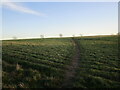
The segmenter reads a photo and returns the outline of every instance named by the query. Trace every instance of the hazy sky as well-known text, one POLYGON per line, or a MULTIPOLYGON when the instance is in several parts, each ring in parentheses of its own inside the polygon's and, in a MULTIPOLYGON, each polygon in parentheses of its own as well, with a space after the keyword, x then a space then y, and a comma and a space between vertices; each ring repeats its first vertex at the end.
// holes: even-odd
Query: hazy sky
POLYGON ((39 37, 42 33, 43 34, 46 36, 58 36, 60 32, 61 33, 65 36, 69 36, 76 35, 76 36, 82 33, 84 35, 94 35, 118 33, 118 3, 116 2, 27 2, 18 3, 12 2, 8 2, 10 3, 4 3, 3 6, 3 35, 3 39, 13 38, 11 37, 16 36, 19 38, 35 37, 39 37))

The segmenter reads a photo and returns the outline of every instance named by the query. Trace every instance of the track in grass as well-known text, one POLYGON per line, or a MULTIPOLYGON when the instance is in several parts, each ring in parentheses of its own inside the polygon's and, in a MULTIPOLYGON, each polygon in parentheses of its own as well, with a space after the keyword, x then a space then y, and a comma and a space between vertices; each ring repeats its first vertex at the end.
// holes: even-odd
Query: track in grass
POLYGON ((118 37, 116 36, 94 36, 89 37, 85 36, 86 37, 74 37, 72 40, 71 37, 67 38, 61 38, 41 39, 19 40, 11 40, 3 41, 2 44, 2 68, 3 66, 2 73, 2 82, 3 88, 59 88, 63 87, 68 88, 74 88, 72 87, 79 88, 115 88, 119 87, 120 89, 120 82, 119 78, 120 72, 120 68, 119 63, 120 59, 118 56, 119 51, 118 50, 118 37))
POLYGON ((3 84, 3 88, 55 88, 60 87, 64 79, 64 73, 65 69, 64 67, 69 64, 74 51, 75 50, 71 38, 63 38, 57 39, 53 38, 55 39, 40 39, 22 40, 15 40, 3 41, 3 51, 2 55, 3 61, 3 71, 2 76, 3 84), (16 68, 20 67, 19 68, 19 69, 16 68))
POLYGON ((80 47, 80 62, 79 67, 76 74, 73 85, 73 87, 80 88, 120 88, 120 78, 119 80, 120 72, 120 66, 118 65, 120 60, 120 58, 118 56, 119 51, 118 50, 118 36, 114 35, 110 36, 102 36, 80 37, 82 38, 76 37, 75 40, 76 38, 80 47))
POLYGON ((72 39, 74 44, 75 50, 74 55, 71 61, 70 65, 68 65, 66 66, 67 70, 65 75, 65 79, 63 85, 62 83, 62 87, 70 88, 74 86, 71 85, 73 85, 73 81, 75 77, 77 68, 78 68, 79 62, 78 64, 80 57, 80 51, 79 46, 77 42, 77 39, 76 41, 73 37, 72 39))

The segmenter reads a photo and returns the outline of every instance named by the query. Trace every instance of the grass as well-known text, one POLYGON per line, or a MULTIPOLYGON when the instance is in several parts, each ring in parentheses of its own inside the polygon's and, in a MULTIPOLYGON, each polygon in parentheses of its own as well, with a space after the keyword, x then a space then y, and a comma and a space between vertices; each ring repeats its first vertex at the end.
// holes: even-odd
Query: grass
POLYGON ((120 89, 120 79, 119 81, 120 69, 119 62, 120 58, 118 58, 118 37, 116 36, 98 36, 96 37, 87 37, 75 38, 78 40, 80 47, 80 52, 81 50, 80 57, 80 62, 79 67, 77 71, 77 76, 74 82, 74 87, 93 88, 102 88, 100 87, 107 88, 114 88, 119 87, 120 89))
POLYGON ((70 60, 70 59, 73 55, 74 48, 71 39, 67 38, 63 38, 65 39, 41 39, 23 40, 17 40, 3 41, 3 82, 3 88, 36 88, 55 87, 59 87, 61 84, 64 78, 64 67, 69 64, 70 60), (20 69, 15 69, 18 68, 20 69))
MULTIPOLYGON (((47 39, 35 39, 13 40, 7 40, 3 41, 2 62, 3 70, 2 72, 3 88, 60 88, 65 78, 64 77, 66 69, 66 65, 69 65, 73 56, 74 56, 75 48, 74 44, 71 38, 51 38, 47 39)), ((120 88, 120 81, 119 77, 120 73, 120 68, 119 63, 120 65, 120 59, 118 56, 119 53, 118 48, 118 36, 113 35, 111 36, 95 36, 75 37, 75 39, 79 46, 80 51, 79 66, 76 70, 76 74, 73 82, 73 86, 70 87, 83 88, 120 88)))

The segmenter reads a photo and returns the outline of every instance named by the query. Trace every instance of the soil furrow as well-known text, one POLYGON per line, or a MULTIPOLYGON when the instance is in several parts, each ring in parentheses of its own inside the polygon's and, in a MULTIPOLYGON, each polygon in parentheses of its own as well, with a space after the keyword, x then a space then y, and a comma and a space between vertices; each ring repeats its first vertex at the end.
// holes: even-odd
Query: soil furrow
POLYGON ((80 56, 79 44, 78 46, 77 40, 75 40, 74 38, 72 39, 75 46, 75 52, 73 57, 72 58, 70 65, 66 66, 66 70, 67 70, 65 74, 65 79, 62 85, 62 87, 69 88, 73 87, 73 81, 75 77, 77 68, 78 68, 80 56))

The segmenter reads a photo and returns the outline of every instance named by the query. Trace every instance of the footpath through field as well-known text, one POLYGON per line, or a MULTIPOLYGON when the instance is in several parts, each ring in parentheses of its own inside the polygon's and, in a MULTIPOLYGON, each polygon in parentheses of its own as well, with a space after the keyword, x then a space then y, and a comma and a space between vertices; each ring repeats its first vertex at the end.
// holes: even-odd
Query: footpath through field
POLYGON ((69 88, 73 87, 72 84, 73 86, 73 81, 75 77, 76 73, 76 69, 78 68, 80 56, 80 51, 78 43, 76 39, 74 38, 72 38, 72 40, 74 44, 75 48, 75 52, 70 64, 71 65, 66 66, 67 71, 66 71, 65 75, 65 79, 62 85, 62 87, 69 88))

